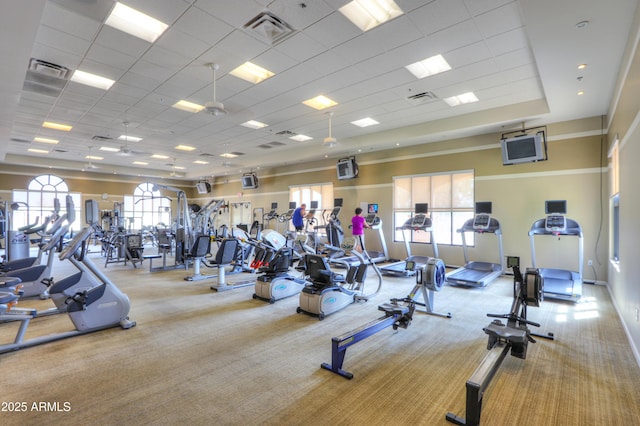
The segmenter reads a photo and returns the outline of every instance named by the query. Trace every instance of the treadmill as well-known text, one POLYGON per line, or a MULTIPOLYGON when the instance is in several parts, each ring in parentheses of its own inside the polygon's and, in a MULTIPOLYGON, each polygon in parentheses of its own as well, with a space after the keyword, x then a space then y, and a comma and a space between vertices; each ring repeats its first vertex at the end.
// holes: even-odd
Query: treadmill
POLYGON ((502 234, 499 221, 491 217, 492 207, 492 202, 476 202, 474 218, 467 220, 457 232, 461 233, 465 265, 453 271, 449 272, 446 276, 446 280, 449 284, 473 287, 484 287, 492 281, 503 274, 506 268, 503 247, 502 234), (494 234, 498 239, 498 247, 500 263, 496 263, 477 261, 469 261, 468 254, 468 249, 465 236, 467 232, 473 232, 477 234, 494 234))
MULTIPOLYGON (((365 219, 366 224, 369 226, 371 231, 377 232, 382 251, 368 250, 366 240, 364 249, 368 256, 368 260, 374 263, 385 262, 389 259, 385 236, 384 236, 382 228, 382 219, 377 215, 378 211, 378 204, 369 204, 367 209, 368 213, 365 219)), ((349 264, 357 263, 361 262, 356 255, 339 258, 339 262, 345 262, 349 264)))
POLYGON ((433 249, 435 258, 439 257, 437 244, 435 240, 431 219, 427 216, 428 210, 428 203, 415 203, 415 215, 407 220, 402 226, 396 228, 396 230, 401 230, 402 232, 407 257, 404 261, 394 262, 379 269, 383 275, 405 277, 415 275, 415 271, 423 267, 429 261, 430 257, 426 256, 415 256, 411 254, 410 240, 407 239, 405 231, 422 231, 430 233, 430 239, 433 249))
POLYGON ((544 280, 543 295, 547 298, 576 302, 582 297, 582 284, 584 249, 582 227, 574 220, 565 217, 567 211, 566 200, 546 200, 545 205, 545 212, 547 216, 534 222, 529 232, 532 262, 532 267, 536 268, 535 236, 552 236, 556 238, 563 236, 578 237, 578 271, 548 268, 538 268, 541 276, 544 280))

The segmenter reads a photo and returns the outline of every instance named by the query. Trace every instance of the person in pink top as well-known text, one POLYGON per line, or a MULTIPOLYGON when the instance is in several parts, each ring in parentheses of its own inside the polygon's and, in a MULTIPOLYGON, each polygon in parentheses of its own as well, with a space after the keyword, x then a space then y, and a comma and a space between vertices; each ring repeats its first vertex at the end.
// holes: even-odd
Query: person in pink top
POLYGON ((352 227, 352 234, 356 239, 356 243, 354 249, 361 253, 364 248, 364 228, 370 228, 370 226, 366 223, 365 219, 362 215, 363 209, 359 207, 355 209, 355 214, 352 218, 352 227))

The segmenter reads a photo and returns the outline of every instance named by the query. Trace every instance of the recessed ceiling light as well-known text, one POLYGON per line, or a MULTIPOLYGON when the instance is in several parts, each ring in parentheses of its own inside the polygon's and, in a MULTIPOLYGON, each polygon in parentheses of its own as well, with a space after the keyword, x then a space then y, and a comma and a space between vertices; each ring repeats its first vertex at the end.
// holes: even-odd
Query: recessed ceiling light
POLYGON ((103 146, 99 148, 100 151, 111 152, 118 152, 121 150, 117 148, 103 146))
POLYGON ((339 9, 339 11, 355 25, 363 31, 369 30, 383 23, 403 14, 403 12, 393 0, 354 0, 339 9))
POLYGON ((266 69, 254 64, 250 62, 245 62, 245 63, 231 71, 230 74, 234 76, 255 84, 257 84, 275 75, 274 73, 266 69))
POLYGON ((129 135, 121 135, 117 138, 120 140, 122 140, 128 142, 138 142, 142 140, 143 138, 133 136, 129 135))
POLYGON ((103 160, 104 158, 99 156, 89 155, 85 156, 86 159, 93 160, 103 160))
POLYGON ((370 126, 380 124, 377 121, 369 117, 366 118, 350 122, 352 124, 362 128, 370 126))
POLYGON ((66 131, 70 131, 72 128, 72 126, 53 122, 43 122, 42 127, 58 130, 66 131))
POLYGON ((439 54, 434 56, 433 56, 406 66, 404 67, 408 70, 416 77, 420 79, 433 75, 441 73, 446 71, 451 70, 451 67, 443 57, 443 56, 439 54))
POLYGON ((134 36, 152 43, 168 28, 168 25, 160 21, 134 9, 118 2, 105 22, 105 24, 134 36))
POLYGON ((60 140, 47 138, 41 137, 36 137, 32 140, 35 142, 37 142, 49 144, 58 144, 60 140))
POLYGON ((584 64, 579 64, 577 68, 580 70, 585 69, 587 66, 587 64, 583 63, 584 64))
POLYGON ((316 109, 321 110, 338 104, 329 98, 322 95, 318 95, 320 96, 303 101, 303 104, 316 109))
POLYGON ((133 161, 132 164, 139 165, 148 165, 148 163, 147 162, 139 161, 133 161))
POLYGON ((444 101, 451 106, 456 106, 460 105, 480 101, 473 92, 468 92, 463 94, 446 98, 444 98, 444 101))
POLYGON ((76 70, 73 74, 70 80, 78 83, 94 87, 105 90, 109 90, 115 81, 110 79, 79 70, 76 70))
POLYGON ((205 108, 203 105, 201 105, 184 100, 181 100, 172 105, 173 108, 193 113, 197 113, 201 111, 205 108))
POLYGON ((151 157, 157 159, 168 159, 169 157, 170 156, 159 154, 155 154, 151 155, 151 157))
POLYGON ((192 162, 194 163, 192 164, 205 165, 210 163, 207 161, 200 160, 196 160, 192 162))
POLYGON ((192 151, 196 149, 196 148, 191 146, 185 145, 180 144, 180 145, 175 146, 174 149, 184 151, 192 151))
POLYGON ((301 142, 309 140, 314 138, 305 135, 299 134, 298 135, 292 136, 288 139, 290 139, 301 142))
POLYGON ((236 158, 238 155, 231 153, 224 153, 219 155, 222 157, 227 158, 236 158))
POLYGON ((579 91, 578 90, 577 95, 581 96, 585 94, 585 92, 583 91, 579 91))
POLYGON ((241 124, 242 126, 254 129, 260 129, 268 126, 267 124, 253 120, 250 120, 246 122, 241 124))
POLYGON ((33 148, 28 148, 28 152, 43 154, 47 154, 50 152, 47 150, 45 150, 33 148))

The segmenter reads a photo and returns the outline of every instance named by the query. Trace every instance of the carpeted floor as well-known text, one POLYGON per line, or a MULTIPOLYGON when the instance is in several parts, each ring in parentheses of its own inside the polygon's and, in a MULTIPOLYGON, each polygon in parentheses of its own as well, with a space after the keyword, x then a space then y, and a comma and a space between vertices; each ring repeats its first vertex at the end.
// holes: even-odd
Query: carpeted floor
MULTIPOLYGON (((487 352, 483 327, 491 322, 486 313, 508 313, 512 299, 512 280, 504 276, 483 289, 447 287, 435 295, 435 309, 454 314, 451 319, 417 313, 408 330, 386 329, 348 349, 344 367, 356 376, 350 381, 319 368, 322 362, 331 362, 331 338, 381 316, 376 305, 407 294, 413 285, 413 278, 386 278, 381 292, 370 301, 350 306, 322 321, 297 313, 298 296, 270 304, 252 299, 253 285, 222 293, 209 290, 212 280, 184 282, 185 269, 150 273, 146 264, 139 268, 110 263, 106 273, 132 300, 131 318, 139 324, 130 330, 111 329, 0 355, 2 374, 2 403, 0 421, 3 425, 89 425, 176 425, 446 425, 445 413, 465 414, 465 383, 487 352)), ((529 308, 529 318, 542 324, 540 332, 553 332, 557 338, 530 344, 526 361, 508 356, 485 395, 482 416, 483 425, 640 425, 639 370, 605 286, 585 285, 583 302, 576 305, 546 300, 540 308, 529 308)), ((61 315, 33 320, 26 337, 73 329, 68 317, 61 315)), ((0 324, 2 344, 12 341, 17 324, 0 324)), ((70 264, 56 264, 55 275, 62 278, 74 271, 70 264)), ((51 301, 21 301, 21 307, 50 307, 51 301)), ((228 276, 229 282, 250 277, 244 274, 228 276)), ((100 267, 104 266, 98 253, 90 255, 100 267)), ((371 273, 367 286, 375 287, 371 273)))

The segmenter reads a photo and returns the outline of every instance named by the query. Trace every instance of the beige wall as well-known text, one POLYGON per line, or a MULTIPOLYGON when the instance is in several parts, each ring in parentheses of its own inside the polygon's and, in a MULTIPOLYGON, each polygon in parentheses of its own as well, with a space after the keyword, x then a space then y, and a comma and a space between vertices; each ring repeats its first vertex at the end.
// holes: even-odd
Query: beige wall
MULTIPOLYGON (((640 179, 640 171, 637 161, 640 157, 640 129, 638 125, 640 118, 640 54, 636 51, 635 36, 627 49, 634 52, 626 78, 623 83, 621 93, 615 108, 615 113, 611 118, 609 133, 609 140, 611 144, 617 135, 620 142, 620 257, 618 268, 610 266, 608 278, 610 291, 632 344, 636 358, 640 364, 640 287, 638 283, 639 270, 638 263, 640 228, 639 214, 640 210, 640 200, 638 186, 640 179)), ((636 32, 639 25, 638 10, 636 17, 636 32)))

